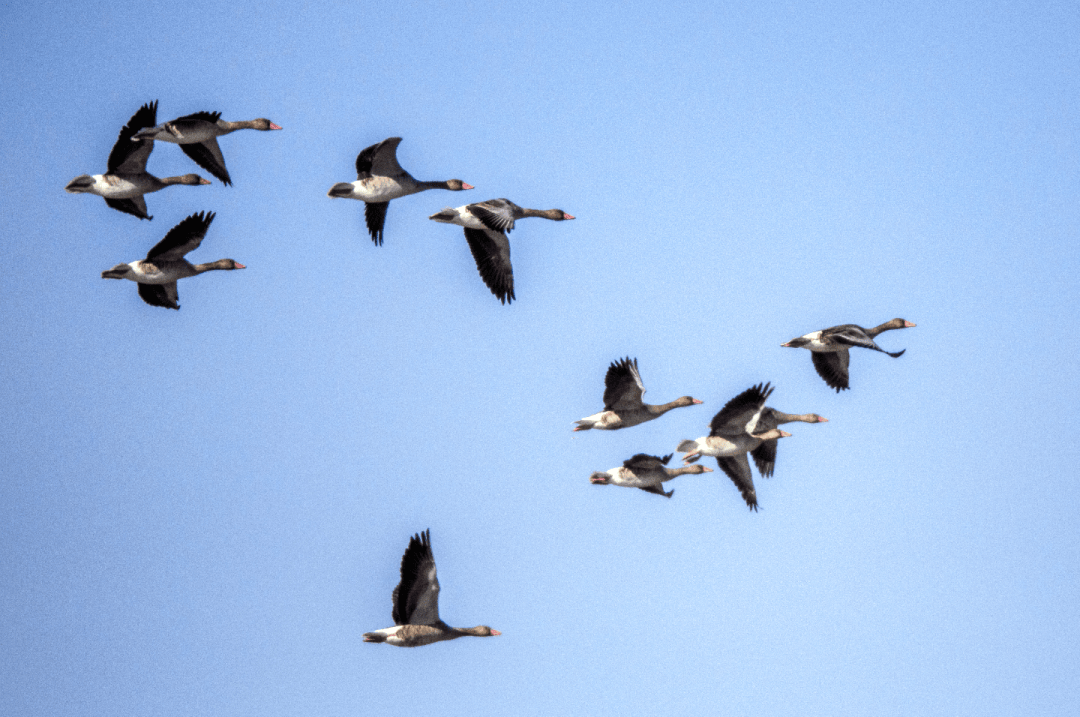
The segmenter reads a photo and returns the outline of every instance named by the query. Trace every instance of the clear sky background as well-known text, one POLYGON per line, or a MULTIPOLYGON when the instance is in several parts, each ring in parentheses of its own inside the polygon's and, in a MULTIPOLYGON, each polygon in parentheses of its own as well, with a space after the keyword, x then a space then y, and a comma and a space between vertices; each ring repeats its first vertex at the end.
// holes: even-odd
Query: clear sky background
MULTIPOLYGON (((1080 706, 1080 496, 1077 467, 1080 17, 1075 3, 609 3, 189 3, 16 3, 1 9, 0 323, 0 714, 23 717, 361 715, 415 712, 443 715, 930 715, 1075 714, 1080 706), (283 132, 239 132, 219 140, 235 186, 175 187, 147 196, 152 223, 113 211, 98 197, 63 192, 75 175, 102 173, 119 130, 142 103, 158 99, 160 121, 206 109, 232 120, 269 117, 283 132), (775 383, 774 408, 826 415, 828 424, 794 426, 780 445, 775 478, 756 481, 761 512, 750 513, 722 472, 676 479, 673 499, 587 481, 637 452, 664 454, 700 435, 727 399, 762 380, 775 383), (409 535, 430 527, 442 585, 441 616, 453 625, 489 624, 504 634, 408 650, 361 643, 362 632, 392 625, 390 597, 409 535), (183 217, 204 209, 218 214, 194 262, 232 257, 249 268, 182 280, 179 313, 142 304, 132 283, 101 280, 100 271, 140 257, 183 217), (502 307, 481 282, 460 228, 428 221, 439 209, 497 197, 577 215, 576 222, 521 221, 511 236, 518 302, 502 307), (354 180, 357 152, 390 136, 401 136, 400 164, 419 179, 464 179, 472 192, 429 191, 392 202, 381 248, 366 237, 362 203, 326 197, 334 182, 354 180), (605 368, 621 356, 636 356, 652 403, 688 394, 705 401, 626 431, 572 433, 572 421, 601 410, 605 368), (898 316, 919 325, 878 338, 901 358, 853 350, 850 391, 836 395, 814 372, 808 351, 780 348, 790 338, 843 322, 872 326, 898 316)), ((147 168, 158 177, 200 170, 175 145, 157 144, 147 168)))

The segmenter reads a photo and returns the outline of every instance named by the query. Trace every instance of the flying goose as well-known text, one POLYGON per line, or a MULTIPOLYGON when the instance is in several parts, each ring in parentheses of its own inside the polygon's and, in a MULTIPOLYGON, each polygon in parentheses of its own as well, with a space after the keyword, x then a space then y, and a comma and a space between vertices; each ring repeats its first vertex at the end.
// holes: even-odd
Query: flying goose
POLYGON ((401 579, 392 596, 393 605, 392 618, 396 626, 362 634, 364 642, 383 643, 405 647, 415 647, 469 635, 476 636, 488 636, 501 635, 499 631, 483 625, 471 628, 452 628, 440 619, 438 609, 439 584, 430 542, 430 529, 412 537, 402 559, 400 571, 401 579))
POLYGON ((614 430, 633 426, 657 418, 673 408, 703 403, 689 396, 683 396, 669 403, 657 405, 642 403, 642 396, 645 391, 638 369, 636 358, 632 360, 628 358, 610 363, 605 380, 604 411, 576 421, 575 431, 582 431, 591 429, 614 430))
POLYGON ((665 492, 661 484, 683 474, 697 474, 713 471, 699 463, 674 469, 665 467, 673 454, 668 454, 662 458, 645 454, 636 454, 621 465, 604 472, 595 472, 590 475, 590 483, 600 485, 613 484, 626 487, 635 487, 647 492, 665 496, 669 499, 675 491, 665 492))
POLYGON ((399 165, 396 155, 396 148, 403 138, 393 137, 364 149, 356 158, 357 181, 338 183, 332 186, 328 193, 330 197, 358 199, 365 202, 366 223, 372 239, 377 246, 383 243, 383 230, 388 204, 391 200, 430 189, 447 189, 453 191, 469 190, 475 187, 457 179, 442 181, 417 181, 399 165))
POLYGON ((765 406, 765 401, 774 389, 768 384, 758 384, 734 397, 711 419, 709 436, 692 440, 684 440, 677 446, 677 451, 685 453, 684 462, 692 463, 704 455, 716 457, 719 466, 734 483, 750 509, 757 511, 758 505, 747 453, 759 447, 764 442, 792 435, 773 426, 767 429, 759 425, 765 406))
POLYGON ((576 218, 560 209, 540 210, 523 208, 504 198, 500 198, 454 208, 446 208, 428 218, 435 221, 460 225, 464 228, 464 233, 482 279, 494 295, 505 305, 515 300, 509 241, 506 234, 514 229, 516 220, 528 217, 538 217, 556 221, 572 220, 576 218))
POLYGON ((283 128, 263 117, 252 120, 231 122, 220 119, 221 112, 199 112, 181 117, 174 120, 140 130, 132 139, 136 141, 149 140, 165 141, 179 145, 185 154, 227 186, 231 184, 231 179, 225 166, 225 162, 216 138, 241 129, 252 129, 261 131, 278 130, 283 128))
POLYGON ((150 305, 179 310, 177 286, 177 280, 214 270, 233 270, 247 268, 231 259, 221 259, 212 263, 193 265, 184 258, 186 254, 198 248, 215 216, 213 212, 205 213, 201 212, 187 217, 170 230, 165 237, 148 252, 146 259, 125 264, 119 264, 101 274, 104 279, 126 279, 137 282, 139 294, 143 301, 150 305))
POLYGON ((899 317, 872 328, 866 329, 854 324, 841 325, 810 333, 782 344, 783 347, 801 347, 809 349, 812 353, 812 361, 817 372, 826 383, 838 393, 849 388, 849 348, 857 346, 875 350, 895 358, 901 356, 907 349, 893 353, 880 348, 872 339, 887 330, 915 327, 914 324, 899 317))
POLYGON ((146 172, 147 160, 153 148, 153 141, 131 141, 141 129, 154 126, 158 102, 154 101, 142 106, 122 129, 109 157, 106 174, 100 175, 81 175, 73 179, 64 189, 70 193, 89 193, 102 196, 109 207, 151 221, 143 195, 160 190, 167 186, 176 184, 193 185, 209 185, 209 181, 196 174, 158 178, 146 172))

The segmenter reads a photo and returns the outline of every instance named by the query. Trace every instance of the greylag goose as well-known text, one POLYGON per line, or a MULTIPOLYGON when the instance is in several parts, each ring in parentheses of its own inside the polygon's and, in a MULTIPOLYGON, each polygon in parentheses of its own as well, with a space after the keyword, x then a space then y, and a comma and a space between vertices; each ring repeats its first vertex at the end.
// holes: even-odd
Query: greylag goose
POLYGON ((231 185, 231 179, 225 166, 225 162, 216 138, 241 129, 252 129, 260 131, 281 130, 282 128, 264 117, 252 120, 231 122, 220 119, 221 112, 199 112, 181 117, 174 120, 140 130, 132 139, 136 141, 147 140, 164 141, 180 145, 181 149, 201 167, 217 178, 225 185, 231 185))
POLYGON ((759 384, 734 397, 714 416, 710 424, 710 435, 693 441, 685 440, 678 445, 677 450, 686 454, 684 462, 692 463, 704 455, 716 457, 719 466, 733 482, 750 509, 757 511, 758 505, 747 453, 767 441, 792 435, 775 427, 764 430, 759 426, 766 400, 773 390, 768 384, 759 384))
MULTIPOLYGON (((756 431, 762 432, 776 428, 780 425, 797 421, 811 423, 829 422, 827 419, 815 413, 799 414, 788 414, 766 406, 763 410, 757 422, 756 431)), ((762 440, 760 444, 749 452, 761 475, 767 479, 774 474, 777 444, 777 439, 762 440)))
POLYGON ((670 498, 675 491, 665 492, 661 484, 683 474, 697 474, 713 471, 699 463, 674 469, 665 467, 673 454, 669 454, 662 458, 645 454, 636 454, 621 465, 604 472, 595 472, 590 475, 590 483, 600 485, 613 484, 626 487, 633 487, 670 498))
POLYGON ((148 215, 144 195, 174 184, 195 185, 209 185, 209 181, 196 174, 158 178, 146 172, 146 164, 153 147, 153 141, 132 141, 135 135, 144 128, 154 126, 156 120, 157 100, 142 106, 122 129, 109 157, 106 174, 100 175, 81 175, 72 180, 64 189, 70 193, 89 193, 102 196, 109 207, 150 221, 153 217, 148 215))
POLYGON ((393 605, 392 618, 396 626, 362 634, 364 642, 383 643, 405 647, 415 647, 469 635, 474 636, 488 636, 501 635, 499 631, 483 625, 471 628, 453 628, 440 619, 438 608, 439 586, 435 562, 431 551, 430 529, 412 537, 402 559, 400 571, 401 579, 392 596, 393 605))
POLYGON ((576 421, 575 431, 582 431, 591 429, 614 430, 633 426, 654 419, 675 408, 703 403, 689 396, 683 396, 669 403, 657 405, 643 403, 642 396, 645 391, 639 372, 636 359, 625 359, 611 363, 605 378, 604 411, 576 421))
POLYGON ((576 218, 560 209, 540 210, 523 208, 504 198, 499 198, 455 208, 447 208, 428 218, 435 221, 460 225, 464 228, 464 233, 482 279, 491 291, 504 305, 515 300, 509 240, 506 235, 513 230, 516 220, 528 217, 538 217, 556 221, 572 220, 576 218))
POLYGON ((165 237, 148 252, 145 260, 116 265, 112 269, 102 272, 102 279, 127 279, 138 283, 138 294, 146 304, 179 310, 177 286, 177 280, 214 270, 234 270, 247 268, 228 258, 205 264, 192 265, 183 257, 199 246, 215 216, 214 212, 204 213, 200 212, 187 217, 170 230, 165 237))
POLYGON ((402 138, 392 137, 363 150, 356 159, 357 181, 338 183, 332 186, 328 193, 330 197, 355 199, 364 201, 366 222, 371 238, 377 246, 382 244, 384 223, 389 202, 394 199, 431 189, 445 189, 453 191, 469 190, 475 188, 459 179, 440 181, 417 181, 399 165, 396 155, 396 149, 402 138))
POLYGON ((812 361, 816 371, 826 383, 838 393, 849 388, 849 347, 863 347, 881 352, 895 358, 901 356, 907 349, 895 353, 886 351, 878 346, 872 339, 884 331, 914 327, 914 324, 899 317, 872 328, 866 329, 854 324, 841 325, 810 333, 782 344, 783 347, 801 347, 809 349, 812 353, 812 361))

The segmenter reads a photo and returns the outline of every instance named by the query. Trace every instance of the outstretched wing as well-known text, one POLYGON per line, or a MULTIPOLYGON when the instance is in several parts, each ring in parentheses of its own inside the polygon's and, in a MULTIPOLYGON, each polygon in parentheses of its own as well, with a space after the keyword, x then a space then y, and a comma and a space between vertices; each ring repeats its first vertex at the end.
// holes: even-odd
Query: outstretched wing
POLYGON ((435 625, 440 623, 438 608, 438 596, 440 588, 437 578, 437 571, 430 544, 430 529, 412 537, 402 559, 401 566, 401 581, 394 591, 392 617, 396 624, 435 625))
POLYGON ((151 260, 155 259, 171 261, 180 259, 199 246, 215 216, 215 212, 200 212, 189 216, 172 228, 161 241, 156 244, 148 253, 146 259, 151 260))
POLYGON ((663 458, 646 454, 640 453, 623 462, 623 467, 635 472, 646 472, 660 470, 666 465, 673 454, 669 454, 663 458))
POLYGON ((144 197, 142 194, 132 198, 121 199, 105 198, 106 204, 113 209, 136 216, 141 219, 152 220, 152 216, 148 215, 144 197))
POLYGON ((604 406, 606 410, 633 410, 642 408, 642 397, 645 391, 638 369, 636 358, 632 360, 628 357, 619 361, 611 362, 605 378, 604 406))
POLYGON ((110 154, 107 167, 110 174, 140 174, 145 172, 146 164, 154 144, 152 140, 131 141, 136 133, 143 129, 156 126, 156 113, 158 102, 154 101, 143 105, 131 118, 126 126, 121 129, 119 136, 110 154))
POLYGON ((812 361, 816 371, 827 384, 838 392, 849 389, 849 374, 848 369, 850 357, 848 348, 834 352, 811 352, 812 361))
POLYGON ((365 218, 369 233, 376 246, 381 246, 383 242, 383 231, 389 202, 365 202, 365 218))
POLYGON ((402 175, 404 171, 398 163, 396 156, 396 148, 403 138, 393 137, 364 149, 357 157, 356 164, 358 179, 364 179, 370 176, 381 176, 392 177, 402 175))
POLYGON ((713 418, 710 424, 711 431, 710 436, 730 436, 757 432, 758 419, 764 408, 764 403, 774 389, 767 383, 754 386, 746 390, 727 402, 723 408, 713 418))
POLYGON ((150 305, 179 310, 177 286, 176 282, 172 282, 168 284, 150 284, 138 283, 138 292, 143 301, 150 305))
POLYGON ((231 185, 231 179, 225 166, 225 162, 216 137, 212 137, 204 142, 199 143, 179 144, 181 150, 201 167, 210 173, 226 185, 231 185))
POLYGON ((758 505, 749 462, 745 453, 730 457, 718 457, 717 461, 720 468, 732 481, 738 489, 744 500, 750 509, 757 511, 758 505))
POLYGON ((773 439, 764 441, 750 453, 759 471, 763 477, 768 478, 772 476, 774 472, 778 439, 773 439))
POLYGON ((674 490, 672 490, 669 492, 665 492, 662 487, 658 485, 643 487, 645 486, 639 486, 639 489, 643 490, 643 491, 663 496, 668 498, 672 497, 674 490))
POLYGON ((179 117, 173 121, 187 120, 200 121, 204 121, 216 124, 220 118, 221 114, 220 112, 198 112, 179 117))
POLYGON ((516 298, 514 294, 513 273, 510 257, 510 245, 505 233, 485 229, 475 229, 465 228, 464 233, 482 279, 491 291, 503 304, 510 303, 516 298))
POLYGON ((468 210, 486 226, 492 230, 509 233, 515 227, 515 209, 521 209, 507 199, 492 199, 484 202, 468 205, 468 210))

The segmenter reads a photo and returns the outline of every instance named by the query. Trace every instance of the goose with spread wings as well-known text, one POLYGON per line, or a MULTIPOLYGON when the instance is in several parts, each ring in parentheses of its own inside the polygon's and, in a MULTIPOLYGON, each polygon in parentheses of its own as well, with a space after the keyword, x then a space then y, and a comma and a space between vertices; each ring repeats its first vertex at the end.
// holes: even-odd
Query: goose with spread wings
POLYGON ((104 279, 126 279, 137 282, 139 295, 145 303, 155 306, 179 310, 177 286, 177 280, 214 270, 230 270, 245 269, 244 265, 228 258, 209 263, 193 265, 184 258, 186 254, 198 248, 216 214, 200 212, 187 217, 170 230, 165 237, 148 252, 146 259, 117 265, 101 274, 104 279))
POLYGON ((792 435, 773 426, 767 429, 759 425, 765 406, 765 402, 774 389, 768 384, 758 384, 734 397, 711 419, 709 436, 693 440, 683 440, 676 449, 686 454, 683 459, 687 463, 695 462, 702 456, 715 456, 719 466, 735 485, 749 508, 756 511, 758 505, 747 453, 761 445, 765 441, 773 440, 792 435))
POLYGON ((865 328, 852 324, 841 325, 810 333, 782 344, 783 347, 802 347, 811 351, 814 368, 825 382, 838 393, 849 388, 849 347, 863 347, 883 353, 895 358, 904 354, 907 349, 896 352, 889 352, 878 346, 873 339, 884 331, 913 327, 917 325, 900 318, 896 318, 872 328, 865 328))
POLYGON ((619 466, 603 472, 593 472, 590 476, 590 483, 597 485, 613 484, 618 486, 639 488, 644 491, 670 498, 675 491, 665 492, 661 484, 684 474, 702 474, 713 470, 700 464, 696 464, 674 468, 665 467, 673 455, 669 454, 662 458, 646 454, 636 454, 619 466))
POLYGON ((642 399, 645 389, 638 370, 637 359, 626 358, 612 362, 609 367, 605 378, 604 411, 576 421, 575 432, 593 429, 604 430, 615 430, 633 426, 655 419, 673 409, 703 403, 699 400, 686 395, 668 403, 656 405, 643 403, 642 399))
POLYGON ((282 127, 265 118, 242 121, 228 121, 220 119, 221 112, 200 112, 180 117, 171 121, 139 130, 132 139, 136 141, 155 140, 178 144, 182 150, 186 154, 201 167, 217 178, 225 185, 231 185, 231 179, 225 165, 225 161, 216 138, 241 129, 251 129, 260 131, 281 130, 282 127))
POLYGON ((357 181, 334 184, 328 192, 329 197, 357 199, 365 202, 365 215, 368 231, 374 243, 378 246, 383 243, 383 232, 388 204, 391 200, 431 189, 445 189, 453 191, 469 190, 475 188, 459 179, 440 181, 418 181, 401 167, 396 156, 396 150, 402 138, 392 137, 362 150, 356 160, 357 181))
POLYGON ((557 221, 572 220, 576 218, 560 209, 539 210, 520 207, 508 199, 500 198, 454 208, 446 208, 428 218, 434 221, 462 226, 468 244, 482 279, 494 295, 504 304, 511 303, 515 298, 513 272, 510 256, 510 246, 507 234, 514 229, 516 220, 531 217, 537 217, 557 221))
POLYGON ((146 172, 147 161, 153 148, 153 141, 133 141, 137 133, 156 124, 157 101, 143 105, 122 129, 109 157, 106 173, 97 175, 81 175, 70 181, 64 190, 70 193, 89 193, 102 196, 109 207, 151 221, 144 198, 145 194, 155 192, 171 185, 207 185, 211 182, 195 174, 158 178, 146 172))
POLYGON ((415 647, 466 636, 492 636, 501 635, 499 631, 483 625, 470 628, 454 628, 442 621, 439 615, 438 602, 440 587, 430 541, 430 530, 412 536, 401 562, 400 582, 393 592, 392 600, 393 604, 392 617, 396 626, 362 634, 364 642, 383 643, 404 647, 415 647))

